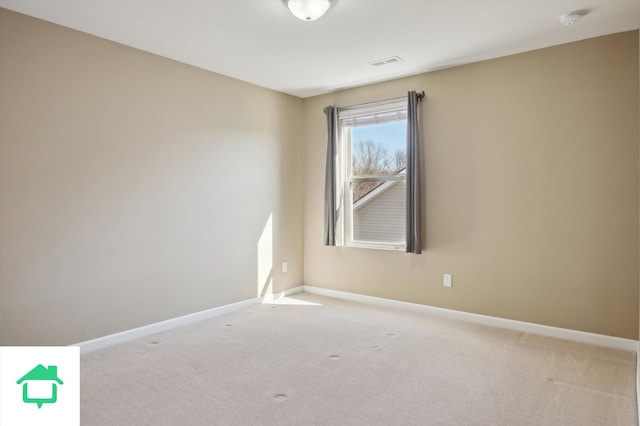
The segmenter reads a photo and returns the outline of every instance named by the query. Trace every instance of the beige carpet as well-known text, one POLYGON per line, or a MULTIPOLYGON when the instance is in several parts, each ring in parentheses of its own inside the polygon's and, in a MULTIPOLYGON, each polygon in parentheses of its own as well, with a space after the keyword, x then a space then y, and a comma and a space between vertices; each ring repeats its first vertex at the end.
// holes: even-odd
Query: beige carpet
POLYGON ((635 353, 626 352, 440 318, 422 313, 383 308, 301 293, 276 304, 263 304, 238 312, 82 356, 81 425, 506 425, 637 425, 635 394, 635 353))

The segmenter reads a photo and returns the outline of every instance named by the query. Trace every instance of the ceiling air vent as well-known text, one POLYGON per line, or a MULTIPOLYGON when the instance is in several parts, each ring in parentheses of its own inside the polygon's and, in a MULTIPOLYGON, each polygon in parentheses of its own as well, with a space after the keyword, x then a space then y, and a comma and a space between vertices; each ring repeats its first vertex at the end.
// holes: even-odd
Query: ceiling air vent
POLYGON ((394 63, 398 62, 402 62, 402 58, 395 56, 377 60, 370 62, 367 63, 372 66, 377 67, 394 63))

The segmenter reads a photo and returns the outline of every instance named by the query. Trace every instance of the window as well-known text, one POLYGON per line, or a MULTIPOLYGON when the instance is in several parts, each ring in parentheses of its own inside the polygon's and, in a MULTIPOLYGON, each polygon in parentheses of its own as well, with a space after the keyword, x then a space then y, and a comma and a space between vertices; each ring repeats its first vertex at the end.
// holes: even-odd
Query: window
POLYGON ((339 160, 338 179, 340 202, 339 228, 343 245, 370 248, 401 250, 405 249, 406 231, 406 161, 407 103, 406 98, 361 106, 338 109, 339 160))

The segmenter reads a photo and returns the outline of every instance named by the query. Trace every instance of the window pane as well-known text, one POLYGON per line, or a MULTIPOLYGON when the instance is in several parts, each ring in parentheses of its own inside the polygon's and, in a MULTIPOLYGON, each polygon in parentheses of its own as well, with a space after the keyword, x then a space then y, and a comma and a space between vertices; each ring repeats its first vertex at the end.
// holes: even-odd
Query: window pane
POLYGON ((406 181, 396 181, 354 182, 352 186, 353 190, 353 241, 380 242, 404 244, 405 238, 405 211, 406 181), (360 198, 355 198, 357 193, 360 198))
POLYGON ((388 123, 351 128, 352 176, 396 175, 406 168, 406 120, 401 120, 388 123))

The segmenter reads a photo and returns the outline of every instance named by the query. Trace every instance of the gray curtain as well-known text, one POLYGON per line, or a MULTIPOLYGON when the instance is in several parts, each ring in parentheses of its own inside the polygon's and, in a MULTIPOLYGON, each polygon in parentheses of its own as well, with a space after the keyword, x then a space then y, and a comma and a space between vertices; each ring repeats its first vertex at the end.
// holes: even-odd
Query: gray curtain
POLYGON ((334 106, 327 106, 324 110, 327 121, 327 132, 328 136, 327 145, 327 151, 325 175, 324 217, 324 245, 331 246, 335 246, 336 226, 336 181, 335 166, 336 144, 336 115, 337 111, 334 106))
POLYGON ((406 253, 421 254, 422 245, 421 236, 421 217, 422 213, 421 200, 421 169, 420 165, 421 161, 420 147, 419 114, 419 103, 425 93, 419 94, 415 91, 410 91, 408 95, 407 126, 407 143, 406 196, 406 253))

